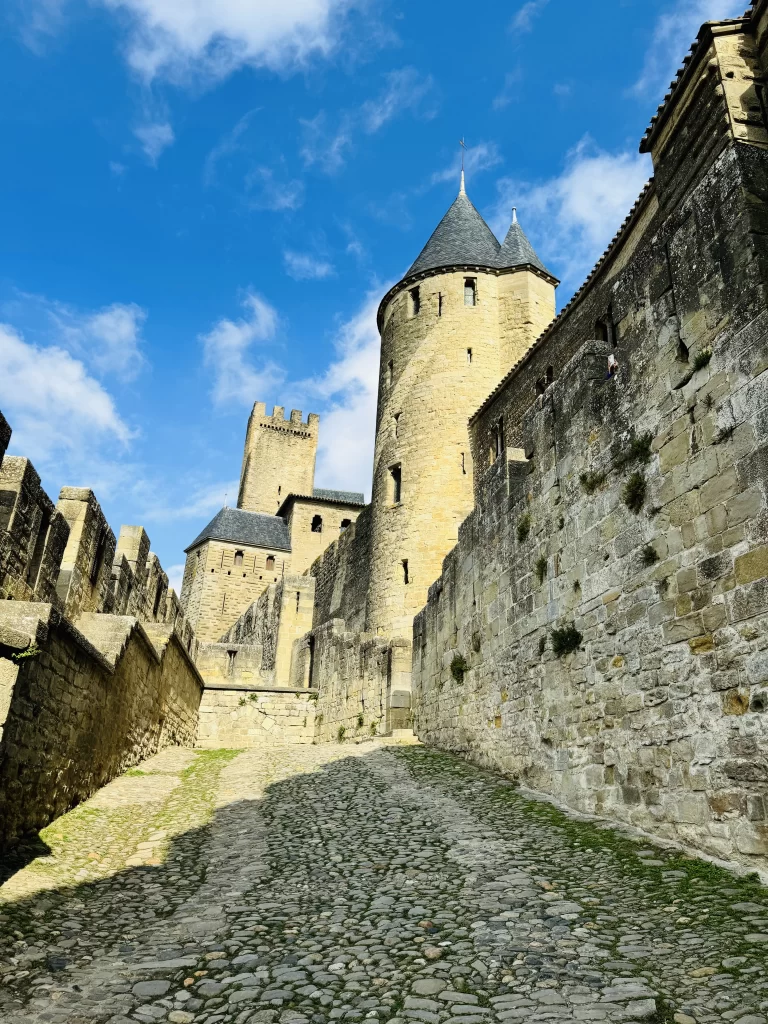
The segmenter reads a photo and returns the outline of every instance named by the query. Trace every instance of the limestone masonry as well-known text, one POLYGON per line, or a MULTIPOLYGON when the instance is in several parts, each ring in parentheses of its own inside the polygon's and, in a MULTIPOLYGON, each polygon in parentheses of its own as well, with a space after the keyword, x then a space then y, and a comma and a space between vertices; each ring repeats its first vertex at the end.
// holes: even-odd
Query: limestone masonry
MULTIPOLYGON (((768 47, 768 0, 757 0, 743 17, 705 25, 640 146, 653 157, 654 175, 586 283, 556 318, 556 279, 538 257, 514 212, 504 241, 496 239, 460 184, 459 194, 405 276, 382 299, 378 313, 381 342, 372 497, 315 486, 319 417, 256 402, 247 425, 237 507, 221 509, 190 543, 178 601, 142 527, 123 527, 115 538, 91 490, 65 487, 54 506, 27 459, 6 455, 0 467, 0 599, 0 663, 2 839, 39 828, 130 764, 165 745, 195 741, 207 748, 412 737, 491 766, 577 810, 604 815, 712 854, 768 870, 768 47)), ((0 456, 11 431, 0 415, 0 456)))

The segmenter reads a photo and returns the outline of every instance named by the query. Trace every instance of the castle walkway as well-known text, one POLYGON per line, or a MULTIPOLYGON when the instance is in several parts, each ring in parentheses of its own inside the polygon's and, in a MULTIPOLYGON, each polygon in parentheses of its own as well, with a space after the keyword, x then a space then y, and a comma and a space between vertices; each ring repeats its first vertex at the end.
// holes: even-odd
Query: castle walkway
POLYGON ((358 747, 336 745, 275 748, 248 752, 167 750, 117 780, 43 832, 40 844, 0 888, 0 1020, 7 1024, 121 1024, 168 1021, 174 1024, 300 1024, 361 1020, 410 1024, 502 1024, 519 1021, 765 1022, 768 1015, 768 893, 754 882, 564 816, 547 805, 526 800, 499 777, 432 750, 371 744, 358 747))

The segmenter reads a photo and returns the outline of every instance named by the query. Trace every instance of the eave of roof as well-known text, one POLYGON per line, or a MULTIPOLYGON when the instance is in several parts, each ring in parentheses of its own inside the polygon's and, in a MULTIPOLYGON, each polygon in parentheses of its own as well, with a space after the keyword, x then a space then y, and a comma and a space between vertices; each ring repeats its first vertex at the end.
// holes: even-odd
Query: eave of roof
POLYGON ((285 520, 277 516, 230 508, 225 506, 213 518, 193 542, 185 550, 186 554, 206 541, 217 541, 225 543, 241 544, 245 547, 251 547, 279 551, 291 552, 290 538, 285 520))
POLYGON ((309 503, 320 504, 332 506, 338 506, 355 509, 361 509, 365 507, 365 501, 342 500, 305 494, 291 494, 287 495, 277 512, 277 517, 282 517, 294 502, 299 501, 305 501, 309 503))

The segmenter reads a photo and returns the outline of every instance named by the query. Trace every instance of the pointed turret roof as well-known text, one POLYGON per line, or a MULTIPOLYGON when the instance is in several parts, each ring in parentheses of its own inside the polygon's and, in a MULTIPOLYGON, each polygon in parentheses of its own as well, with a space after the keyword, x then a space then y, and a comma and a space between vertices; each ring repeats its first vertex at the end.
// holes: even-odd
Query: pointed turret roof
POLYGON ((416 260, 406 274, 406 278, 421 272, 448 266, 469 265, 496 267, 500 247, 498 241, 480 214, 466 195, 462 173, 461 189, 457 197, 440 222, 416 260))
POLYGON ((551 276, 551 274, 540 260, 517 220, 516 209, 513 208, 513 218, 504 242, 499 251, 496 264, 500 269, 504 269, 527 265, 531 265, 551 276))

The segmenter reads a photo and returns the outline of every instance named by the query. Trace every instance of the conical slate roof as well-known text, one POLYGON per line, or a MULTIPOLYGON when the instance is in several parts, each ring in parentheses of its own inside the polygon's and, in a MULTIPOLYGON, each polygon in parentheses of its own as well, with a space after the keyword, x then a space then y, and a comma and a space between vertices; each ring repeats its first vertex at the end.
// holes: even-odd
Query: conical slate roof
POLYGON ((517 221, 516 211, 513 211, 513 219, 504 242, 499 251, 496 265, 500 268, 511 268, 530 264, 548 274, 550 273, 538 257, 530 242, 517 221))
POLYGON ((496 267, 500 245, 484 220, 462 189, 458 196, 440 222, 406 276, 442 267, 458 265, 472 265, 496 267))

